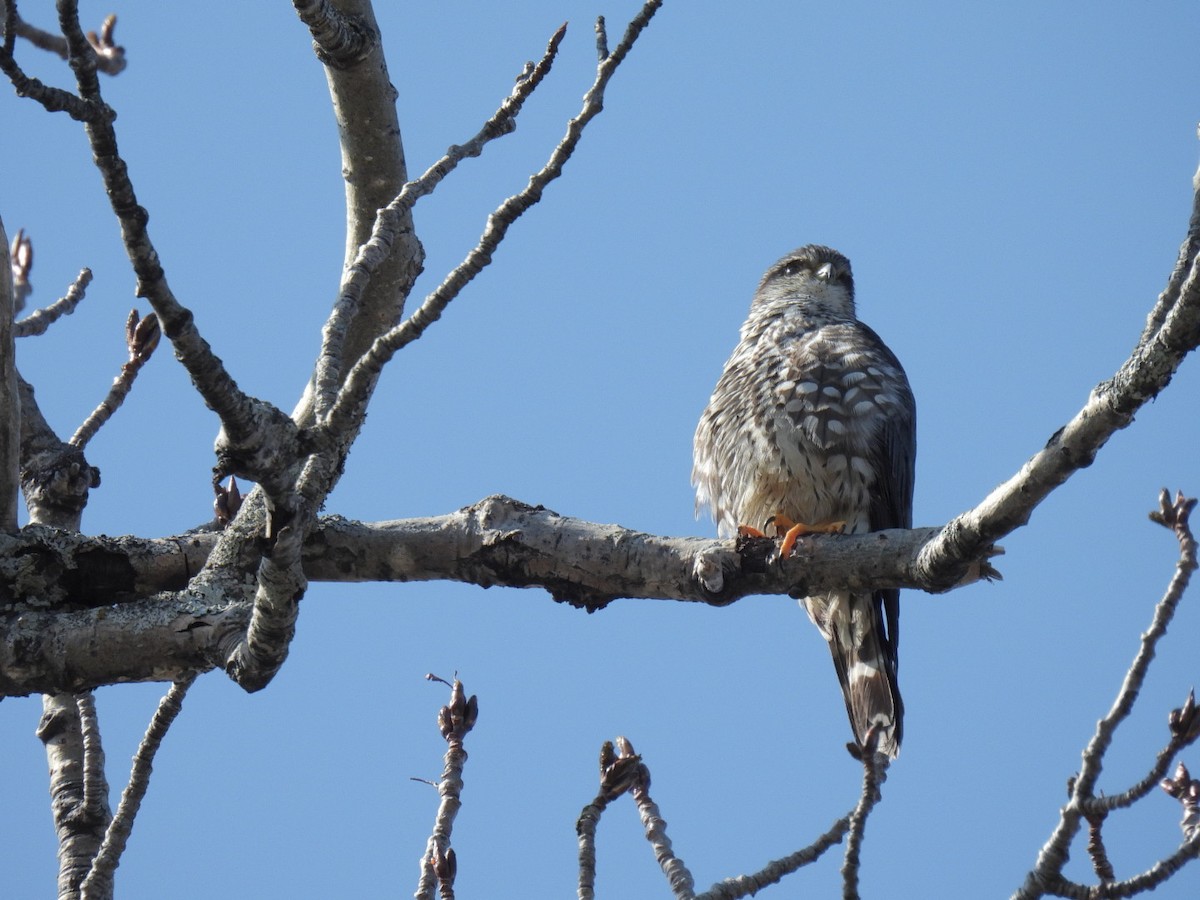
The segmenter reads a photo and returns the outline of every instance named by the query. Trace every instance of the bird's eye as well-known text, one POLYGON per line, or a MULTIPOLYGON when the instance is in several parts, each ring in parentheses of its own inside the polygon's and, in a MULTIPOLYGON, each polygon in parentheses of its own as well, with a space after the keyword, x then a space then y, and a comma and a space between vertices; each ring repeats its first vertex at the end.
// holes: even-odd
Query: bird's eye
POLYGON ((810 267, 799 261, 791 261, 781 267, 777 272, 777 276, 790 277, 805 271, 810 271, 810 267))

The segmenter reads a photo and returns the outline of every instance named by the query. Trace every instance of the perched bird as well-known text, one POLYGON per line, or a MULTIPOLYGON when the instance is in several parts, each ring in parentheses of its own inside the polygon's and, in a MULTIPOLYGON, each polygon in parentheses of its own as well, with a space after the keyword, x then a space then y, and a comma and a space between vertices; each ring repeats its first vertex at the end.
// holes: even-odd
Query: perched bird
MULTIPOLYGON (((789 554, 798 535, 816 531, 862 532, 911 526, 915 452, 915 403, 902 365, 873 330, 857 320, 850 260, 829 247, 809 245, 784 256, 765 273, 753 298, 739 341, 725 367, 695 433, 692 481, 697 491, 697 513, 709 506, 722 536, 754 532, 771 524, 787 532, 780 554, 789 554)), ((877 726, 878 750, 895 757, 901 741, 903 708, 897 681, 898 589, 871 592, 831 591, 802 598, 801 604, 829 644, 856 740, 861 747, 871 726, 877 726)))

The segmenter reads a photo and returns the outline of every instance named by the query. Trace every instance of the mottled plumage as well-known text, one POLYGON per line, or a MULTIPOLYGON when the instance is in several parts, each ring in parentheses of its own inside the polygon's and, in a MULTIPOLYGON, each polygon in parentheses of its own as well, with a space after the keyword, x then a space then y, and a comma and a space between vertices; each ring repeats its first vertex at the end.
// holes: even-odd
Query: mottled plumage
MULTIPOLYGON (((710 506, 721 535, 732 536, 743 523, 761 529, 777 513, 809 526, 845 521, 847 533, 910 527, 915 453, 915 403, 900 362, 873 331, 856 319, 850 261, 830 248, 810 244, 784 257, 768 270, 756 291, 737 346, 726 365, 695 433, 693 481, 697 492, 697 510, 710 506)), ((880 725, 879 750, 895 756, 901 743, 903 706, 897 684, 898 590, 863 593, 833 591, 803 598, 802 604, 829 644, 856 739, 861 743, 872 724, 880 725)))

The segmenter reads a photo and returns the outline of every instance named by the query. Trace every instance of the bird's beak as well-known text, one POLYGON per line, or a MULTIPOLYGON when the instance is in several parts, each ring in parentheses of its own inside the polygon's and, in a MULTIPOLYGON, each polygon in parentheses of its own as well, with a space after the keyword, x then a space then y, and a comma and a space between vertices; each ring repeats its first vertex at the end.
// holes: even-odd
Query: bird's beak
POLYGON ((816 272, 816 276, 822 280, 828 282, 832 281, 833 275, 833 267, 831 263, 826 263, 821 265, 816 272))

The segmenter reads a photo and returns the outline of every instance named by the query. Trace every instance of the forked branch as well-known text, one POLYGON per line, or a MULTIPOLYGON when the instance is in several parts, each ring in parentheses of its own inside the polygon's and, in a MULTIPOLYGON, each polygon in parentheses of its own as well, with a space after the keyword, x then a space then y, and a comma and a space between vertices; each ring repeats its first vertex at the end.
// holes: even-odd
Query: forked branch
MULTIPOLYGON (((1154 889, 1185 864, 1200 856, 1200 835, 1192 834, 1173 852, 1145 872, 1124 881, 1115 880, 1099 835, 1105 815, 1144 796, 1153 782, 1149 777, 1132 789, 1111 799, 1096 792, 1104 758, 1119 726, 1130 715, 1152 661, 1197 566, 1197 545, 1188 521, 1197 501, 1178 494, 1172 499, 1165 489, 1160 497, 1160 507, 1150 518, 1173 531, 1181 549, 1173 578, 1155 608, 1151 624, 1141 638, 1137 652, 1110 711, 1098 723, 1096 732, 1083 753, 1081 770, 1070 782, 1070 795, 1058 823, 1021 888, 1014 893, 1013 900, 1035 900, 1046 895, 1087 898, 1128 897, 1154 889), (1062 874, 1072 842, 1085 822, 1091 828, 1092 859, 1101 883, 1090 887, 1069 880, 1062 874)), ((1181 709, 1173 711, 1168 720, 1171 739, 1151 774, 1164 770, 1176 753, 1200 738, 1200 718, 1193 697, 1181 709)))

